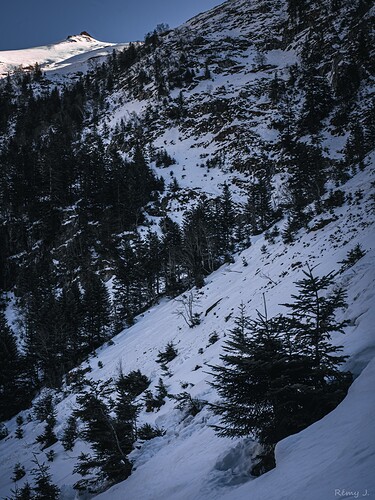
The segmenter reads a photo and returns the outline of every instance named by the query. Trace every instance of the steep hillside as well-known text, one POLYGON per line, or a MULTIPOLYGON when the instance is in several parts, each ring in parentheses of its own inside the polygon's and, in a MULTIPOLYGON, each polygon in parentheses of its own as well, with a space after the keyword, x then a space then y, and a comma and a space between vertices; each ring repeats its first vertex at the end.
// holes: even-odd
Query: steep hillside
MULTIPOLYGON (((147 39, 138 61, 131 67, 124 78, 120 75, 119 91, 109 98, 110 109, 107 125, 120 127, 126 134, 120 145, 132 148, 132 135, 137 127, 142 130, 142 140, 166 149, 183 169, 189 159, 189 173, 194 165, 209 168, 216 165, 250 175, 284 166, 280 155, 295 136, 316 135, 318 141, 330 141, 330 155, 345 145, 346 124, 353 126, 363 108, 361 124, 371 122, 372 84, 364 86, 364 79, 373 82, 373 11, 361 4, 342 2, 336 10, 325 2, 313 2, 302 8, 301 21, 288 14, 287 2, 263 1, 230 1, 194 19, 172 32, 147 39), (130 128, 130 138, 125 132, 130 128), (323 138, 318 138, 324 128, 323 138)), ((182 185, 186 185, 174 168, 182 185)))
MULTIPOLYGON (((141 44, 107 44, 95 41, 85 33, 50 47, 0 53, 0 69, 21 64, 34 66, 0 80, 0 495, 16 498, 50 473, 64 500, 94 496, 111 499, 326 499, 374 492, 374 435, 370 425, 374 407, 374 186, 375 104, 374 104, 374 8, 370 0, 230 0, 171 31, 160 25, 141 44), (324 393, 340 376, 333 370, 318 380, 326 399, 275 450, 276 468, 256 478, 264 449, 250 432, 242 437, 220 437, 214 428, 223 424, 214 408, 221 399, 213 385, 215 368, 222 365, 242 308, 250 319, 288 314, 285 304, 294 302, 298 283, 309 269, 320 278, 332 272, 332 282, 323 294, 328 300, 342 289, 347 305, 335 308, 338 327, 323 340, 342 347, 347 358, 340 371, 350 370, 355 380, 343 402, 345 383, 332 393, 324 393)), ((299 322, 284 323, 283 336, 289 335, 291 361, 302 350, 307 366, 306 345, 300 348, 301 333, 293 334, 299 322)), ((290 386, 297 393, 311 388, 311 373, 290 386)))
MULTIPOLYGON (((121 366, 125 372, 139 369, 150 378, 152 391, 162 376, 172 396, 186 391, 199 400, 213 402, 218 398, 208 381, 212 380, 210 366, 218 363, 224 342, 242 301, 250 317, 263 307, 261 294, 265 293, 269 314, 273 315, 282 310, 281 302, 287 301, 295 290, 294 282, 301 277, 301 271, 307 263, 316 266, 316 273, 322 275, 332 270, 339 271, 349 251, 358 243, 367 252, 364 257, 338 275, 337 284, 346 287, 349 307, 339 314, 351 321, 344 336, 338 334, 333 341, 345 345, 345 352, 350 355, 347 365, 358 378, 346 399, 332 414, 305 431, 282 442, 277 449, 277 469, 256 480, 249 475, 251 459, 256 453, 256 446, 251 440, 218 438, 211 427, 218 421, 206 405, 195 417, 187 415, 185 410, 176 409, 176 401, 169 397, 159 411, 150 413, 141 412, 138 425, 149 423, 165 429, 166 434, 137 447, 130 457, 134 460, 134 471, 129 479, 103 494, 104 498, 180 499, 195 498, 264 498, 265 492, 270 499, 289 498, 295 500, 304 490, 307 498, 334 498, 334 489, 373 491, 375 486, 372 471, 375 462, 372 452, 375 436, 369 423, 375 406, 369 389, 374 382, 371 368, 361 372, 374 357, 375 345, 373 334, 374 246, 374 203, 370 186, 374 181, 374 169, 369 167, 345 185, 345 194, 349 199, 361 188, 363 195, 361 200, 332 211, 322 229, 324 217, 318 216, 310 222, 308 231, 300 231, 294 244, 287 246, 278 237, 273 244, 259 236, 250 248, 234 256, 234 262, 220 268, 208 278, 205 287, 191 290, 197 300, 195 307, 201 318, 201 324, 191 330, 177 313, 181 305, 179 299, 164 301, 136 319, 136 324, 113 339, 113 345, 101 349, 82 367, 91 366, 90 379, 100 381, 116 376, 121 366), (174 342, 178 351, 177 357, 168 364, 168 377, 156 361, 158 352, 163 351, 168 342, 174 342), (215 331, 218 339, 214 344, 211 339, 215 331)), ((30 471, 34 455, 43 463, 48 449, 42 452, 34 439, 42 432, 44 424, 28 419, 29 411, 24 411, 24 435, 20 441, 13 436, 17 426, 14 419, 7 424, 10 434, 1 444, 1 494, 6 495, 12 487, 10 480, 15 462, 20 462, 30 471)), ((60 442, 52 446, 56 454, 50 465, 53 478, 62 489, 64 498, 75 498, 71 487, 80 477, 71 473, 80 453, 87 450, 87 446, 79 439, 71 452, 65 452, 60 442)), ((63 426, 75 406, 77 386, 73 382, 56 393, 57 435, 61 439, 63 426)))

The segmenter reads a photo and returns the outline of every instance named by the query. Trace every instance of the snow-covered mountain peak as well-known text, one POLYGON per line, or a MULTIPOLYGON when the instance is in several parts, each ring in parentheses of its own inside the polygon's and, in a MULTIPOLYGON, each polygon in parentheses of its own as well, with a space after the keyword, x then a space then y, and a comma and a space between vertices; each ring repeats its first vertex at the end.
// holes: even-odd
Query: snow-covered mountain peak
POLYGON ((75 72, 85 70, 85 64, 91 58, 108 55, 115 47, 123 48, 127 44, 117 44, 110 42, 105 42, 97 40, 84 31, 77 35, 68 36, 66 39, 56 43, 42 46, 24 49, 5 51, 0 51, 0 78, 17 71, 30 69, 37 63, 43 71, 50 72, 75 72))
POLYGON ((79 34, 75 35, 69 35, 67 38, 67 40, 74 42, 85 40, 90 41, 96 41, 87 31, 83 31, 79 34))

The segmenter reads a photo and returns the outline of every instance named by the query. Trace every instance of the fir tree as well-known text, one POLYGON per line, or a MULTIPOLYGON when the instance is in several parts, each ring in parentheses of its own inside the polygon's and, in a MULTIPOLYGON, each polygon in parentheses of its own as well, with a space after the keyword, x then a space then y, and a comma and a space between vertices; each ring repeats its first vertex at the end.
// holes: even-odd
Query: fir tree
POLYGON ((0 307, 0 357, 1 361, 0 366, 0 420, 4 420, 12 416, 20 406, 20 402, 15 394, 17 395, 17 386, 19 386, 19 354, 15 337, 8 326, 4 313, 0 307))
POLYGON ((119 252, 116 261, 114 284, 114 303, 115 325, 116 331, 121 331, 124 327, 133 323, 133 319, 137 311, 137 307, 136 305, 132 286, 135 280, 136 258, 135 253, 130 242, 126 241, 119 252))
POLYGON ((43 433, 36 438, 36 442, 42 444, 42 450, 46 449, 52 445, 57 442, 57 438, 54 429, 56 422, 56 414, 54 408, 52 408, 51 412, 47 415, 46 419, 46 424, 43 433))
POLYGON ((177 223, 172 221, 169 217, 165 217, 160 224, 162 232, 161 245, 161 256, 162 272, 165 282, 166 293, 176 294, 181 286, 182 262, 181 264, 182 246, 182 237, 180 228, 177 223))
POLYGON ((64 428, 63 435, 61 441, 65 451, 69 451, 73 450, 74 445, 75 441, 78 436, 77 424, 77 420, 75 416, 71 415, 68 419, 66 424, 64 428))
POLYGON ((60 496, 60 490, 52 481, 48 466, 44 464, 40 464, 36 458, 34 462, 37 466, 30 472, 34 477, 34 485, 32 489, 33 493, 32 498, 36 499, 45 500, 58 500, 60 496))
POLYGON ((22 466, 19 462, 17 463, 16 463, 13 469, 13 474, 12 478, 11 478, 13 482, 16 482, 23 478, 26 474, 24 466, 22 466))
POLYGON ((164 351, 159 351, 156 362, 163 364, 167 363, 173 360, 178 354, 178 352, 173 342, 169 342, 166 346, 164 351))
MULTIPOLYGON (((347 357, 339 354, 342 350, 342 346, 336 346, 331 343, 331 337, 334 332, 344 333, 344 327, 349 323, 345 320, 337 321, 335 317, 336 311, 345 307, 345 291, 341 288, 334 288, 330 294, 326 295, 328 289, 334 287, 335 281, 335 276, 333 272, 321 277, 313 276, 313 268, 308 267, 308 271, 303 271, 304 278, 296 282, 298 293, 292 295, 293 303, 283 304, 288 308, 292 327, 303 348, 303 352, 312 360, 315 372, 314 376, 316 384, 322 387, 329 386, 329 380, 342 380, 345 388, 346 374, 339 371, 338 367, 343 364, 347 357)), ((335 402, 333 400, 331 405, 336 406, 335 402)))
POLYGON ((105 285, 97 274, 93 272, 89 272, 85 280, 85 288, 82 300, 82 307, 84 312, 83 323, 84 341, 86 348, 90 351, 102 345, 105 341, 109 339, 111 332, 111 310, 109 294, 105 285))
POLYGON ((127 394, 128 399, 133 399, 140 395, 150 384, 150 381, 146 375, 142 374, 140 370, 135 370, 130 372, 126 375, 123 374, 122 369, 116 381, 116 387, 118 392, 122 394, 127 394))
POLYGON ((257 178, 257 182, 250 184, 248 190, 248 196, 244 211, 245 223, 249 225, 250 227, 251 234, 256 235, 266 230, 274 220, 275 214, 272 207, 271 198, 271 193, 272 195, 270 180, 265 176, 257 178))
POLYGON ((64 286, 61 294, 58 300, 59 307, 61 312, 61 319, 63 328, 65 332, 67 341, 66 350, 66 370, 75 366, 82 358, 83 354, 85 354, 84 348, 83 329, 83 312, 82 297, 78 283, 76 281, 72 283, 68 283, 64 286))
POLYGON ((253 435, 263 446, 263 453, 253 473, 259 474, 274 466, 273 450, 276 443, 285 437, 301 430, 322 417, 334 408, 343 398, 351 381, 351 374, 338 369, 347 357, 337 354, 343 349, 329 343, 332 332, 343 332, 346 321, 335 321, 335 311, 344 305, 344 293, 340 289, 327 296, 321 294, 334 283, 332 273, 321 278, 315 278, 309 268, 304 273, 306 277, 297 282, 299 293, 292 296, 294 302, 285 306, 291 311, 289 315, 268 318, 266 307, 263 314, 259 312, 254 320, 246 317, 242 306, 234 328, 224 347, 225 353, 221 356, 224 366, 214 366, 214 385, 224 402, 213 405, 213 409, 221 418, 223 425, 217 427, 218 434, 231 437, 253 435))
POLYGON ((328 160, 323 155, 322 147, 305 144, 300 142, 293 144, 290 160, 288 167, 290 175, 288 186, 291 198, 291 205, 296 212, 301 213, 303 207, 314 201, 319 202, 321 197, 325 192, 325 183, 327 179, 328 160))
POLYGON ((29 483, 27 481, 20 489, 16 488, 17 489, 13 490, 12 491, 13 496, 9 499, 12 500, 31 500, 36 497, 33 497, 32 489, 29 483))
POLYGON ((102 384, 91 382, 90 391, 80 395, 77 399, 79 407, 74 414, 83 421, 85 426, 82 432, 82 438, 89 442, 94 452, 94 456, 83 456, 74 470, 85 476, 91 469, 99 468, 98 479, 106 479, 112 482, 116 482, 126 479, 131 471, 131 464, 126 455, 131 451, 135 430, 135 421, 138 409, 131 402, 128 395, 123 393, 122 388, 118 388, 118 397, 114 406, 108 398, 113 390, 111 386, 112 379, 102 384), (115 417, 110 414, 114 409, 115 417))
POLYGON ((224 255, 233 250, 233 234, 232 236, 235 220, 235 213, 231 193, 228 184, 224 183, 222 194, 219 200, 218 212, 217 217, 217 225, 219 233, 219 244, 221 253, 224 255))

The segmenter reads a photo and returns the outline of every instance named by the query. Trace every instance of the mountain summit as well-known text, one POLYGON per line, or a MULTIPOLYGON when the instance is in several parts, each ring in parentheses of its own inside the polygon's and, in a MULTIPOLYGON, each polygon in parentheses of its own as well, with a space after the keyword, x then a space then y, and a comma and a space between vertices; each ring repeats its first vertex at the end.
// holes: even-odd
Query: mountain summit
POLYGON ((66 40, 61 41, 54 44, 32 48, 7 51, 0 51, 0 77, 6 76, 11 73, 32 67, 37 63, 43 71, 57 73, 64 68, 64 72, 77 72, 80 62, 83 69, 85 62, 92 57, 103 56, 107 55, 112 51, 115 46, 124 47, 126 44, 116 44, 109 42, 102 42, 94 39, 85 31, 77 35, 68 36, 66 40))
POLYGON ((68 39, 75 38, 79 36, 84 37, 89 39, 93 39, 93 38, 87 31, 83 31, 78 35, 71 35, 66 38, 68 39))

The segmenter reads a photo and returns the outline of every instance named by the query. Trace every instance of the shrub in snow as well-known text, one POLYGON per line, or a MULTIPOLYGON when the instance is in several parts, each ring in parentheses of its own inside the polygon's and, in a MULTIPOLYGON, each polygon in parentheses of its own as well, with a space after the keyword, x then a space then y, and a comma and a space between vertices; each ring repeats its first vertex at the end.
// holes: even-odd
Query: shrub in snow
POLYGON ((130 372, 126 375, 120 374, 117 380, 117 385, 120 386, 123 391, 127 393, 130 398, 133 399, 140 395, 140 394, 146 390, 150 383, 150 381, 146 375, 142 374, 139 369, 130 372))
POLYGON ((351 267, 367 253, 362 249, 361 244, 357 244, 352 250, 348 251, 346 258, 342 261, 338 262, 342 264, 342 266, 339 272, 343 272, 347 269, 351 267))
POLYGON ((191 328, 200 324, 201 323, 200 314, 194 311, 194 307, 197 303, 197 301, 194 297, 193 293, 191 291, 188 295, 184 295, 180 298, 175 300, 180 304, 179 308, 176 312, 177 315, 183 318, 186 324, 191 328))
POLYGON ((164 351, 159 351, 156 362, 163 364, 165 364, 171 361, 177 357, 178 353, 178 352, 173 342, 169 342, 166 346, 164 351))
POLYGON ((36 442, 42 444, 42 449, 48 448, 53 444, 57 442, 57 438, 54 431, 54 427, 56 423, 56 417, 55 412, 54 410, 47 416, 46 421, 46 425, 43 433, 36 438, 36 442))
POLYGON ((215 331, 211 333, 209 337, 209 344, 211 345, 215 343, 219 340, 219 336, 217 332, 215 331))
POLYGON ((157 391, 155 397, 150 390, 145 391, 145 394, 143 399, 145 403, 146 412, 152 412, 154 409, 159 410, 161 406, 165 405, 165 399, 168 395, 168 391, 166 386, 161 378, 159 378, 159 382, 156 387, 157 391))
POLYGON ((150 440, 156 437, 159 437, 164 435, 166 431, 157 427, 153 427, 149 424, 146 423, 138 429, 138 439, 145 441, 150 440))
POLYGON ((11 478, 13 482, 16 482, 23 478, 26 474, 24 466, 22 466, 19 462, 17 463, 16 463, 13 469, 13 473, 12 478, 11 478))
POLYGON ((1 440, 8 436, 9 432, 6 426, 2 423, 0 425, 0 440, 1 440))
POLYGON ((187 415, 196 416, 203 408, 207 402, 203 401, 193 397, 186 391, 179 394, 172 396, 177 402, 175 408, 181 410, 187 415))
POLYGON ((22 439, 24 435, 24 431, 22 427, 24 420, 22 416, 20 415, 16 417, 17 428, 15 432, 15 437, 18 439, 22 439))

